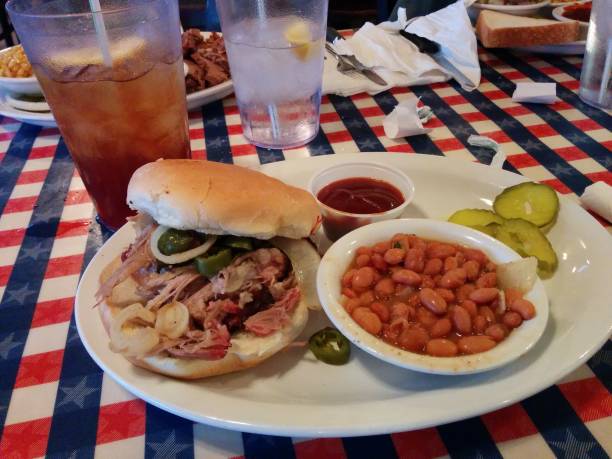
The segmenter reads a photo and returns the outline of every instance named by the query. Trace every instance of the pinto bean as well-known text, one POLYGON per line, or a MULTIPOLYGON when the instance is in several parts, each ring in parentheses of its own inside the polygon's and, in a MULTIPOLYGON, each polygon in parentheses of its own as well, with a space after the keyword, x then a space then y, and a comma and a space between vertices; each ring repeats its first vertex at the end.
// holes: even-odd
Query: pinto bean
POLYGON ((452 324, 449 318, 438 319, 431 327, 430 330, 430 334, 432 338, 440 338, 445 336, 452 331, 452 324))
POLYGON ((350 314, 357 308, 361 306, 362 304, 360 300, 355 298, 351 298, 346 301, 346 302, 344 306, 345 310, 350 314))
POLYGON ((507 311, 503 316, 502 320, 505 325, 511 328, 515 328, 519 327, 522 323, 523 321, 522 317, 519 313, 511 311, 507 311))
POLYGON ((391 248, 384 253, 384 261, 390 265, 397 265, 403 262, 406 254, 406 250, 399 248, 391 248))
POLYGON ((496 288, 479 288, 470 293, 469 298, 471 300, 478 304, 484 304, 492 302, 494 299, 498 298, 499 294, 499 290, 496 288))
POLYGON ((533 318, 536 314, 535 306, 529 301, 523 298, 514 300, 509 306, 509 310, 519 313, 524 320, 528 320, 533 318))
POLYGON ((377 282, 374 288, 375 292, 378 297, 387 297, 392 295, 395 291, 395 285, 392 279, 388 278, 383 278, 378 282, 377 282))
POLYGON ((457 345, 453 342, 449 340, 445 339, 433 339, 428 341, 425 348, 426 353, 435 357, 451 357, 457 355, 458 351, 457 345))
POLYGON ((350 287, 352 284, 352 280, 357 271, 356 269, 351 269, 348 271, 343 275, 341 283, 343 287, 350 287))
POLYGON ((479 315, 484 316, 484 317, 489 324, 495 322, 495 315, 491 309, 487 306, 481 306, 478 311, 479 315))
POLYGON ((476 315, 473 322, 473 328, 476 333, 480 334, 484 333, 484 332, 488 325, 487 319, 482 315, 476 315))
POLYGON ((456 257, 454 256, 450 256, 452 257, 447 257, 444 261, 444 265, 443 269, 445 273, 453 269, 455 269, 459 267, 458 261, 456 257))
POLYGON ((427 243, 422 239, 415 235, 408 235, 407 238, 409 242, 410 246, 410 248, 415 248, 420 249, 424 251, 427 247, 427 243))
POLYGON ((451 318, 454 326, 459 334, 466 335, 472 332, 472 322, 471 317, 467 310, 461 306, 455 306, 451 313, 451 318))
POLYGON ((397 302, 392 304, 390 312, 390 315, 392 319, 399 318, 397 317, 408 318, 409 316, 409 306, 406 304, 402 302, 397 302))
POLYGON ((487 351, 491 349, 496 346, 496 342, 488 336, 482 335, 480 336, 473 336, 463 337, 459 339, 457 344, 459 349, 462 353, 469 354, 473 354, 487 351))
POLYGON ((350 298, 357 298, 358 295, 357 295, 355 291, 349 288, 343 288, 342 290, 342 294, 347 297, 350 298))
POLYGON ((485 265, 488 261, 488 259, 486 255, 480 250, 471 248, 466 248, 463 252, 467 260, 473 260, 478 262, 481 266, 485 265))
POLYGON ((521 291, 516 289, 505 289, 504 292, 505 299, 506 305, 509 305, 517 299, 523 298, 523 295, 521 291))
POLYGON ((404 267, 415 272, 420 273, 423 271, 425 264, 425 250, 418 248, 412 248, 407 251, 404 263, 404 267))
POLYGON ((366 254, 361 254, 363 255, 358 255, 355 261, 356 266, 361 267, 363 267, 369 265, 370 261, 370 256, 366 254))
POLYGON ((386 272, 388 268, 388 266, 384 259, 382 255, 377 253, 374 253, 371 257, 371 262, 373 267, 380 272, 386 272))
POLYGON ((480 265, 477 261, 473 260, 468 260, 461 266, 466 270, 467 278, 470 281, 474 281, 479 277, 480 271, 480 265))
POLYGON ((430 258, 439 258, 444 259, 451 256, 455 255, 457 249, 453 246, 449 244, 443 243, 433 243, 427 247, 427 256, 430 258))
POLYGON ((429 340, 429 336, 426 330, 420 327, 413 327, 403 331, 399 337, 398 341, 401 346, 406 349, 413 352, 421 352, 429 340))
POLYGON ((473 317, 477 315, 478 313, 478 309, 476 303, 471 300, 467 299, 461 302, 461 306, 468 311, 469 315, 473 317))
POLYGON ((366 331, 374 335, 378 335, 382 329, 382 323, 379 317, 373 312, 368 308, 363 307, 359 307, 352 312, 352 316, 355 321, 366 331))
POLYGON ((447 303, 451 303, 455 301, 455 295, 453 291, 449 289, 440 288, 436 288, 434 289, 447 303))
POLYGON ((475 284, 467 283, 458 288, 456 292, 456 297, 459 302, 463 301, 469 298, 469 294, 477 288, 473 285, 475 284))
POLYGON ((507 331, 502 324, 497 323, 489 326, 485 329, 485 335, 489 336, 494 340, 498 342, 502 341, 507 335, 507 331))
POLYGON ((419 293, 419 298, 422 304, 431 311, 436 314, 444 314, 447 310, 448 307, 446 301, 435 291, 430 288, 423 288, 419 293))
POLYGON ((376 299, 372 290, 368 290, 360 294, 359 299, 361 302, 361 304, 365 306, 370 304, 371 303, 376 299))
POLYGON ((497 286, 497 276, 495 272, 488 272, 481 275, 476 281, 476 288, 489 288, 497 286))
POLYGON ((414 287, 420 286, 422 280, 421 275, 413 271, 406 269, 397 269, 392 275, 392 280, 399 283, 408 285, 414 287))
POLYGON ((429 328, 433 326, 437 319, 435 315, 429 310, 423 307, 419 307, 416 311, 416 320, 427 328, 429 328))
POLYGON ((369 305, 370 309, 379 317, 381 321, 385 323, 389 322, 390 318, 390 312, 388 307, 382 303, 378 302, 374 302, 369 305))
POLYGON ((354 276, 352 280, 352 284, 353 288, 364 289, 370 287, 374 281, 374 270, 370 267, 363 267, 358 269, 354 276))
POLYGON ((439 282, 440 287, 445 288, 450 288, 454 289, 464 284, 466 279, 466 272, 464 268, 456 268, 450 270, 443 275, 439 282))
POLYGON ((435 288, 436 284, 435 280, 430 276, 428 275, 423 275, 422 277, 421 284, 421 288, 431 288, 431 289, 435 288))
POLYGON ((391 242, 389 241, 381 241, 383 242, 376 243, 372 248, 374 252, 382 255, 388 250, 391 248, 391 242))
POLYGON ((442 271, 444 263, 441 259, 437 258, 431 258, 426 261, 423 273, 429 275, 436 275, 440 273, 442 271))

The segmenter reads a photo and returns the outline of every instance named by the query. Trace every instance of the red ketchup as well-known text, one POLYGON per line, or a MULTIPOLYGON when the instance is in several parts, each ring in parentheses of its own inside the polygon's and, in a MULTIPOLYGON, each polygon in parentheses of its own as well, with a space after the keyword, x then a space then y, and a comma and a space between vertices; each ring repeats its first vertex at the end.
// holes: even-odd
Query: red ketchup
POLYGON ((330 215, 324 212, 323 226, 325 233, 330 240, 334 241, 355 228, 371 223, 366 214, 373 214, 384 213, 401 205, 405 200, 403 194, 394 186, 384 181, 365 177, 353 177, 336 181, 327 185, 317 193, 317 199, 327 206, 342 212, 365 215, 363 219, 355 216, 330 215))

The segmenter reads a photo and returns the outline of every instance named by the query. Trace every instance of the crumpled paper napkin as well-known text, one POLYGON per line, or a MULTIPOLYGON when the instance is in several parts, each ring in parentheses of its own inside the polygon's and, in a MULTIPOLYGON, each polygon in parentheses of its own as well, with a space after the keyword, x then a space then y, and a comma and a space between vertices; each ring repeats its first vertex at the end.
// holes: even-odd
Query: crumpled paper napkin
POLYGON ((612 187, 603 181, 599 181, 585 188, 583 195, 579 198, 584 207, 588 208, 607 220, 608 222, 612 223, 612 187))
POLYGON ((340 54, 353 55, 364 65, 371 68, 387 81, 387 86, 381 86, 356 73, 345 75, 336 70, 337 61, 332 55, 326 54, 323 77, 323 93, 347 96, 366 91, 372 95, 396 86, 407 86, 443 82, 455 77, 465 90, 474 90, 480 82, 480 68, 478 60, 476 38, 466 11, 464 0, 459 0, 455 3, 428 15, 407 20, 404 8, 399 10, 397 21, 378 24, 366 23, 353 36, 343 40, 335 40, 334 47, 340 54), (398 34, 401 28, 439 43, 442 49, 433 57, 420 52, 416 45, 398 34))
POLYGON ((387 115, 383 121, 383 126, 385 134, 388 138, 394 139, 404 137, 428 133, 432 130, 424 127, 423 124, 430 120, 433 115, 431 108, 427 106, 416 108, 419 100, 416 96, 412 95, 396 105, 393 111, 387 115))

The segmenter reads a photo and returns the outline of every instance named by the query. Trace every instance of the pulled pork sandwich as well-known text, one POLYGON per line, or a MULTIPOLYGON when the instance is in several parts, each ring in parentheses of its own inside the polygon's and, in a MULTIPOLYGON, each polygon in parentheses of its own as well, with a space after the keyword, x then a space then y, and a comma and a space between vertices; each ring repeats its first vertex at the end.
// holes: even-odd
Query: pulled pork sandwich
POLYGON ((306 238, 319 226, 320 217, 315 199, 308 193, 258 172, 236 166, 197 160, 161 160, 141 167, 134 174, 128 186, 128 205, 140 213, 131 221, 137 233, 134 242, 102 272, 97 297, 103 322, 111 340, 111 349, 122 354, 137 366, 177 378, 192 379, 232 372, 256 365, 284 348, 300 334, 308 319, 308 308, 318 306, 314 282, 320 256, 306 238))

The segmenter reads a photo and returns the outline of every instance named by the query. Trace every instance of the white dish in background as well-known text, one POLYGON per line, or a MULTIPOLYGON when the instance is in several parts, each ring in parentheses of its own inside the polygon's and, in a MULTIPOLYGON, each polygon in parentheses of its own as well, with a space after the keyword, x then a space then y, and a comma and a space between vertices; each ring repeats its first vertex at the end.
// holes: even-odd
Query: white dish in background
POLYGON ((543 334, 548 319, 549 311, 548 300, 542 282, 538 280, 531 291, 524 296, 535 305, 537 314, 533 319, 525 321, 497 346, 486 352, 476 354, 442 358, 410 352, 392 345, 369 333, 356 323, 340 303, 341 293, 341 280, 355 256, 356 249, 362 246, 371 246, 379 242, 389 240, 397 233, 414 234, 426 239, 454 243, 482 250, 494 263, 501 264, 522 258, 508 247, 490 236, 469 228, 452 223, 428 219, 401 219, 383 221, 359 228, 346 235, 334 243, 323 256, 317 275, 317 291, 323 308, 333 323, 352 343, 374 356, 399 367, 432 374, 457 375, 477 373, 494 369, 514 361, 533 347, 543 334))
POLYGON ((486 9, 519 16, 531 16, 536 14, 543 7, 547 6, 550 2, 550 0, 543 0, 539 2, 520 5, 506 5, 484 4, 476 2, 469 7, 478 10, 482 10, 486 9))
POLYGON ((566 6, 575 4, 580 3, 587 3, 585 2, 574 2, 567 5, 559 6, 552 10, 552 14, 553 18, 559 21, 565 22, 569 22, 573 21, 578 22, 579 26, 579 36, 580 40, 586 40, 588 32, 589 26, 589 22, 577 21, 564 16, 563 13, 566 6))
MULTIPOLYGON (((188 94, 187 95, 187 109, 192 110, 203 106, 207 104, 221 99, 233 93, 234 92, 232 79, 217 85, 188 94)), ((207 32, 201 31, 202 36, 206 38, 212 34, 212 32, 207 32)))
MULTIPOLYGON (((76 324, 86 349, 106 373, 131 392, 160 408, 192 420, 239 431, 292 436, 337 436, 368 435, 421 428, 455 421, 507 406, 545 389, 586 361, 606 342, 612 330, 612 309, 609 304, 612 292, 609 274, 612 269, 612 237, 598 222, 572 200, 561 197, 561 206, 557 221, 548 235, 559 257, 559 267, 553 278, 543 282, 551 304, 548 324, 543 336, 527 354, 506 366, 480 374, 456 376, 429 375, 399 368, 381 361, 354 347, 349 364, 336 367, 315 360, 307 350, 293 347, 250 370, 194 382, 177 381, 136 368, 121 356, 108 350, 109 341, 94 306, 99 274, 103 267, 133 241, 134 233, 131 226, 125 225, 99 250, 80 281, 75 304, 76 324)), ((445 219, 456 210, 463 208, 490 208, 493 198, 504 188, 526 180, 522 176, 468 161, 425 155, 397 155, 381 153, 358 153, 289 160, 262 166, 260 171, 305 189, 311 176, 323 167, 350 162, 383 162, 408 174, 418 190, 404 217, 445 219)), ((322 313, 312 315, 306 330, 298 339, 307 339, 310 334, 328 324, 322 313)))
POLYGON ((16 109, 7 102, 7 95, 4 91, 0 91, 0 115, 13 118, 21 122, 46 127, 56 127, 57 125, 55 120, 51 112, 34 112, 16 109))
POLYGON ((50 108, 42 95, 40 97, 43 99, 40 101, 29 101, 14 97, 14 95, 7 93, 5 96, 5 100, 7 104, 16 109, 24 111, 29 112, 43 113, 50 112, 50 108))
MULTIPOLYGON (((35 75, 30 77, 13 78, 11 77, 0 77, 0 89, 14 93, 29 94, 41 94, 42 91, 35 75)), ((14 47, 11 47, 0 50, 0 54, 5 53, 14 47)))

